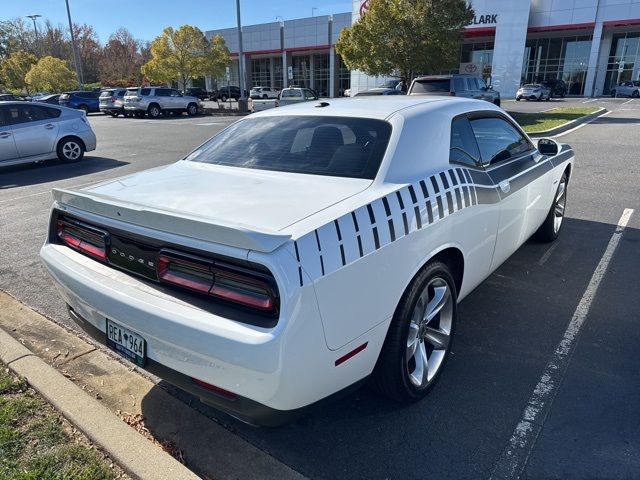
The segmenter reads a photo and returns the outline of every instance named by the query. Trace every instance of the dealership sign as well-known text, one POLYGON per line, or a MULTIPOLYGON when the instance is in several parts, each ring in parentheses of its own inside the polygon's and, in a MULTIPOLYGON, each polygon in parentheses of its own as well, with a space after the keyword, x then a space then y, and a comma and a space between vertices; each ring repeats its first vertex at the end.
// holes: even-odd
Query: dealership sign
POLYGON ((482 71, 482 65, 480 65, 476 63, 460 63, 459 69, 459 73, 464 74, 475 74, 479 75, 482 71))
POLYGON ((476 15, 470 25, 476 26, 477 25, 495 25, 497 24, 497 20, 498 14, 486 14, 484 15, 476 15))

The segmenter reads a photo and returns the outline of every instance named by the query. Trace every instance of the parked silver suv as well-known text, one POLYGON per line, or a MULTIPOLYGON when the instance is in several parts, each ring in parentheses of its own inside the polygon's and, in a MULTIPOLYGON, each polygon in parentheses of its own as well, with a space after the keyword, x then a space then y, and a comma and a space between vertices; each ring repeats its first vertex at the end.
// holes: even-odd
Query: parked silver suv
POLYGON ((457 96, 485 100, 500 106, 500 93, 492 89, 491 85, 488 86, 482 78, 476 75, 460 74, 444 75, 419 77, 414 79, 407 93, 409 95, 436 95, 457 96))
POLYGON ((195 116, 204 107, 198 98, 184 95, 175 89, 164 87, 142 87, 140 88, 128 88, 124 98, 124 106, 125 112, 139 116, 143 116, 146 112, 151 118, 158 118, 164 113, 176 113, 180 114, 186 111, 189 116, 195 116))

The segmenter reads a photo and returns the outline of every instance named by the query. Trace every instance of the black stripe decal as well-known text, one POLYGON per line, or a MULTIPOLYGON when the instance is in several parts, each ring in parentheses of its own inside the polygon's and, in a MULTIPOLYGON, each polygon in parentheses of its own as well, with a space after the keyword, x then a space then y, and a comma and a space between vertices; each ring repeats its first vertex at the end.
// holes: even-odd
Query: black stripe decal
POLYGON ((420 182, 421 190, 422 188, 423 198, 427 199, 429 195, 428 192, 428 190, 426 184, 424 180, 421 180, 420 182))
POLYGON ((345 254, 344 247, 341 243, 340 246, 340 250, 341 254, 342 264, 344 266, 346 265, 345 254))
POLYGON ((368 212, 370 220, 370 221, 372 225, 376 223, 376 221, 373 209, 371 204, 368 204, 367 207, 368 212))
POLYGON ((443 184, 445 190, 449 188, 449 183, 447 179, 447 174, 446 176, 445 172, 440 172, 440 177, 443 184))
POLYGON ((466 206, 470 206, 471 205, 469 192, 469 188, 468 186, 464 186, 463 188, 463 192, 466 206))
POLYGON ((359 228, 355 212, 351 212, 352 217, 356 233, 357 232, 359 232, 359 228))
POLYGON ((302 268, 300 262, 300 258, 299 253, 298 246, 296 241, 294 241, 294 246, 295 250, 296 258, 298 262, 298 270, 300 286, 302 287, 303 285, 303 277, 302 268))
POLYGON ((338 241, 342 241, 342 238, 340 229, 339 224, 337 219, 333 221, 336 229, 338 240, 338 241))
POLYGON ((315 239, 316 237, 318 251, 320 252, 322 251, 321 248, 318 232, 317 230, 314 231, 315 235, 315 239))
POLYGON ((462 199, 461 195, 460 188, 457 188, 454 190, 458 209, 462 209, 463 208, 462 203, 462 199))
POLYGON ((387 215, 387 217, 391 216, 391 212, 387 197, 383 197, 382 199, 386 215, 387 215))
POLYGON ((315 234, 317 243, 318 250, 320 255, 319 255, 321 266, 322 276, 323 274, 324 277, 325 273, 323 258, 322 253, 318 232, 319 231, 315 230, 315 234))
POLYGON ((380 244, 378 234, 377 227, 373 227, 372 232, 373 230, 374 241, 376 250, 380 248, 380 244))
POLYGON ((399 190, 395 192, 397 193, 396 194, 401 211, 402 210, 404 210, 404 203, 402 197, 402 196, 399 190))
POLYGON ((473 182, 472 178, 468 170, 467 171, 466 169, 462 171, 464 172, 466 179, 467 177, 467 182, 470 184, 474 183, 473 182))
POLYGON ((395 230, 394 226, 393 219, 389 219, 388 222, 389 230, 391 238, 391 242, 395 241, 396 237, 395 234, 395 230))
POLYGON ((452 186, 454 186, 454 187, 458 185, 458 183, 455 171, 451 170, 449 173, 451 178, 452 186))
POLYGON ((360 258, 364 256, 362 242, 360 235, 359 236, 358 234, 357 239, 359 251, 360 258))
POLYGON ((431 177, 430 178, 431 182, 435 192, 437 195, 439 192, 439 188, 436 180, 434 176, 433 176, 431 177))
POLYGON ((402 215, 404 227, 405 236, 409 234, 409 229, 408 220, 406 212, 402 212, 402 215))
POLYGON ((448 209, 449 214, 452 214, 454 211, 453 206, 453 202, 452 195, 450 191, 447 191, 446 193, 446 197, 448 209))
POLYGON ((426 204, 427 209, 428 223, 431 224, 433 223, 433 214, 431 202, 428 201, 426 204))
POLYGON ((408 189, 411 197, 412 203, 415 205, 417 202, 417 197, 415 191, 415 190, 412 185, 409 185, 408 189))
POLYGON ((417 225, 417 229, 421 229, 422 227, 422 218, 421 220, 420 210, 418 206, 415 206, 414 209, 416 220, 417 225))
POLYGON ((439 217, 439 219, 442 219, 444 216, 444 212, 442 198, 439 194, 437 197, 437 202, 439 217))

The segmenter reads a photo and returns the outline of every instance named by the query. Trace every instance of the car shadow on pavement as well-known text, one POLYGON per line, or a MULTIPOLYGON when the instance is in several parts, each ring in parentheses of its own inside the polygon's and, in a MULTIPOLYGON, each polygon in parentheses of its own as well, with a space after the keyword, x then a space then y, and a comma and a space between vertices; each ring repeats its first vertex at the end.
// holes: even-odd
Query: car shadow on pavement
POLYGON ((127 162, 110 158, 86 155, 82 161, 74 163, 64 163, 57 160, 47 161, 40 163, 33 163, 13 166, 0 169, 0 190, 39 184, 87 175, 120 167, 130 164, 127 162))
MULTIPOLYGON (((526 243, 459 305, 459 321, 451 357, 441 378, 427 397, 417 403, 402 405, 378 395, 365 387, 336 401, 320 406, 298 421, 279 428, 255 428, 234 419, 204 404, 191 395, 162 381, 155 389, 164 388, 190 406, 296 470, 314 479, 457 478, 488 478, 493 464, 507 443, 542 372, 563 334, 615 229, 616 225, 566 218, 560 238, 555 244, 526 243)), ((148 430, 164 439, 169 435, 185 453, 189 463, 189 452, 198 450, 188 431, 201 426, 176 424, 161 403, 160 396, 151 391, 141 402, 148 430)), ((640 240, 640 230, 627 229, 618 250, 634 248, 640 240)), ((589 435, 589 422, 585 422, 583 435, 589 435)))

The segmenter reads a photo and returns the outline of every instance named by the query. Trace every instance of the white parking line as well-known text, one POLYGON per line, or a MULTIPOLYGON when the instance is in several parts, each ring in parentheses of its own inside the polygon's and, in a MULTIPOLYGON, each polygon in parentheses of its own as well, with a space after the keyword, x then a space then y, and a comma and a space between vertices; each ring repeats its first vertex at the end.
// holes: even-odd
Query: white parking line
POLYGON ((595 102, 601 100, 597 98, 595 98, 593 99, 588 100, 581 102, 584 103, 590 103, 595 102))
POLYGON ((559 386, 566 374, 574 349, 574 345, 583 324, 586 319, 598 289, 631 216, 634 209, 625 209, 605 250, 562 338, 555 350, 529 400, 520 420, 515 429, 508 443, 494 467, 490 479, 503 480, 519 478, 525 467, 538 436, 548 415, 559 386))

